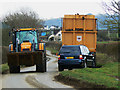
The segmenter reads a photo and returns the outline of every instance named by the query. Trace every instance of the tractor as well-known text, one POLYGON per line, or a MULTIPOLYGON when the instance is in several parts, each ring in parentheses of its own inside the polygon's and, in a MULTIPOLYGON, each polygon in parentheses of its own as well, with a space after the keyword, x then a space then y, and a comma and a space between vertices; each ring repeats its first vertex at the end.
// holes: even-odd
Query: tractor
POLYGON ((19 29, 12 29, 12 30, 9 34, 9 36, 12 36, 12 41, 9 45, 9 53, 7 55, 8 60, 8 64, 10 72, 11 73, 19 73, 20 71, 20 66, 31 66, 36 65, 36 71, 39 72, 46 72, 46 54, 45 43, 41 43, 41 41, 39 44, 38 40, 39 34, 37 29, 33 28, 21 28, 19 29))

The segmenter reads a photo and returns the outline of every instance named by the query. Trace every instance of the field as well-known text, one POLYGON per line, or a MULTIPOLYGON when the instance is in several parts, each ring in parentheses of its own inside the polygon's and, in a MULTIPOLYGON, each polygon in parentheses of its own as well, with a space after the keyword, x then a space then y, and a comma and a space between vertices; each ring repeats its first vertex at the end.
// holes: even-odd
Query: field
POLYGON ((120 41, 97 41, 97 44, 108 44, 112 43, 112 44, 116 43, 120 43, 120 41))
MULTIPOLYGON (((103 58, 99 56, 103 55, 105 56, 103 57, 107 57, 103 59, 105 60, 104 63, 113 62, 118 62, 120 57, 119 56, 119 46, 120 42, 113 42, 111 43, 101 43, 97 44, 97 50, 96 48, 97 52, 98 53, 99 53, 98 57, 100 57, 97 59, 99 59, 103 58)), ((102 61, 100 60, 99 60, 98 63, 102 61)))

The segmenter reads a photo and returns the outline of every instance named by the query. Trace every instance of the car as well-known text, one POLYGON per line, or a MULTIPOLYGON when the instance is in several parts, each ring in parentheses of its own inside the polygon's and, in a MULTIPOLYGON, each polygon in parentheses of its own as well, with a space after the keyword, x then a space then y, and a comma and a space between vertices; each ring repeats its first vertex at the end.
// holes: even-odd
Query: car
POLYGON ((87 62, 90 61, 92 62, 92 66, 95 66, 96 62, 95 64, 95 55, 94 57, 93 53, 90 52, 88 48, 84 45, 63 45, 60 50, 58 56, 58 71, 64 71, 62 70, 67 69, 72 70, 73 68, 80 67, 85 67, 86 69, 87 65, 87 62))

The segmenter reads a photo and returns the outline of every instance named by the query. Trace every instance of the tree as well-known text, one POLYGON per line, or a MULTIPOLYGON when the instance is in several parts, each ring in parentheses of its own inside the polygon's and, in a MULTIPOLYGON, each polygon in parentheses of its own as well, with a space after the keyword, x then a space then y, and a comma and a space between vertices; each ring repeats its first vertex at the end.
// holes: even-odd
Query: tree
POLYGON ((115 19, 117 18, 113 16, 118 16, 116 17, 120 16, 120 1, 118 1, 112 0, 110 3, 102 2, 102 5, 107 15, 111 16, 117 23, 118 21, 118 19, 115 19))
POLYGON ((113 24, 114 28, 116 28, 118 29, 118 33, 120 38, 120 1, 114 0, 112 0, 110 3, 102 2, 102 5, 105 11, 109 18, 111 17, 113 19, 109 19, 109 22, 107 19, 107 24, 110 24, 108 26, 113 24), (115 27, 115 26, 116 26, 117 27, 115 27))
MULTIPOLYGON (((109 16, 105 14, 105 15, 100 14, 103 16, 101 17, 105 19, 101 19, 99 20, 101 24, 103 27, 108 29, 109 30, 118 30, 118 23, 114 20, 112 20, 114 19, 109 16)), ((112 16, 115 18, 117 16, 112 16)))
POLYGON ((39 19, 38 14, 37 14, 33 11, 29 10, 25 11, 26 10, 20 10, 20 11, 12 13, 13 14, 10 13, 4 17, 2 23, 6 24, 7 25, 11 28, 27 28, 25 27, 30 28, 30 27, 33 28, 38 28, 43 27, 44 23, 45 22, 41 19, 39 19))

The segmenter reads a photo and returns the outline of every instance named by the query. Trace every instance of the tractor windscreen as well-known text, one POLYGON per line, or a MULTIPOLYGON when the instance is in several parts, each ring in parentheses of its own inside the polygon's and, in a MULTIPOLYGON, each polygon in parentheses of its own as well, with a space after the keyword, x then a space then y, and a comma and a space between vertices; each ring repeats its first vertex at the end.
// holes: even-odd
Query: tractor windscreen
POLYGON ((19 43, 21 43, 25 41, 29 41, 29 42, 33 43, 34 40, 34 43, 37 43, 37 36, 36 31, 18 31, 20 32, 16 32, 16 37, 19 41, 19 43))

